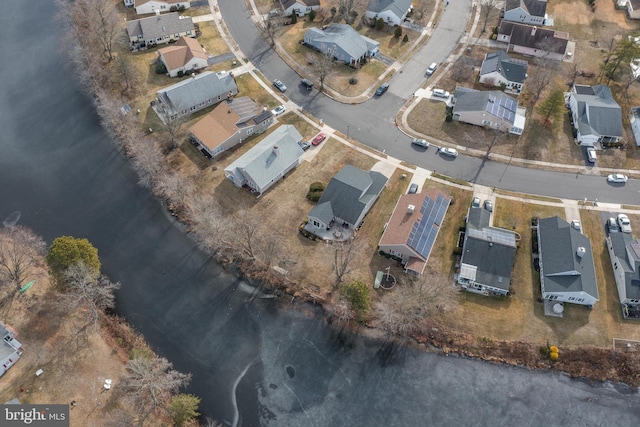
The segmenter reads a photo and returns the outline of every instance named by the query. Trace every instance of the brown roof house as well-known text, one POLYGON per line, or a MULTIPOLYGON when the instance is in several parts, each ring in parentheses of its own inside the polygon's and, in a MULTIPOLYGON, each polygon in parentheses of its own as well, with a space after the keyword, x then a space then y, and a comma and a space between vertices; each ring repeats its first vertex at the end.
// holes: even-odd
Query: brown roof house
POLYGON ((378 246, 380 253, 389 255, 403 264, 406 272, 418 275, 422 274, 449 206, 450 198, 435 188, 429 188, 420 193, 414 194, 405 194, 400 197, 383 233, 378 246))
POLYGON ((557 31, 541 28, 535 26, 516 23, 503 20, 498 31, 497 41, 508 43, 507 51, 511 51, 525 55, 547 58, 559 61, 562 61, 566 53, 570 35, 566 32, 557 31))
POLYGON ((208 114, 190 128, 190 136, 193 143, 198 146, 204 155, 212 158, 241 143, 251 136, 263 133, 273 122, 273 114, 267 109, 259 107, 251 98, 245 96, 228 100, 219 104, 208 114))
POLYGON ((175 44, 158 50, 158 55, 159 59, 165 66, 167 70, 167 74, 171 77, 180 77, 184 74, 188 74, 191 71, 202 69, 208 66, 208 56, 205 50, 196 39, 188 37, 182 37, 175 44))

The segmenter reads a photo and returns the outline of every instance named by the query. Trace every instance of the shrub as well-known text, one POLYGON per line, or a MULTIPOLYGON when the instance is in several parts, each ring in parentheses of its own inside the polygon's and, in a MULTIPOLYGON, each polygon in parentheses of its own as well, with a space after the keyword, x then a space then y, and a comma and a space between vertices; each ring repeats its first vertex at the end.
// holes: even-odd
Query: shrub
POLYGON ((395 28, 394 33, 394 38, 399 39, 402 35, 402 27, 399 26, 395 28))
POLYGON ((453 250, 453 254, 456 255, 462 255, 463 248, 459 247, 455 247, 453 250))
POLYGON ((490 38, 492 39, 490 40, 497 40, 497 34, 492 34, 490 38))
POLYGON ((177 77, 183 77, 184 75, 184 73, 181 69, 179 72, 178 70, 177 77))
POLYGON ((309 12, 308 16, 308 20, 309 22, 313 22, 316 16, 316 14, 314 10, 313 9, 309 12))
POLYGON ((316 202, 319 200, 323 193, 323 191, 315 191, 313 192, 311 191, 306 194, 307 199, 315 203, 316 202))
POLYGON ((408 35, 406 34, 405 34, 402 40, 402 42, 406 43, 407 42, 409 41, 408 35))
POLYGON ((167 70, 165 64, 160 61, 156 61, 155 64, 155 73, 158 74, 163 74, 167 73, 167 70))
POLYGON ((447 113, 445 117, 445 121, 448 122, 452 122, 453 118, 453 114, 451 113, 447 113))
POLYGON ((340 293, 345 296, 349 302, 353 311, 356 313, 356 320, 360 322, 366 319, 370 309, 371 300, 369 287, 365 284, 359 281, 341 286, 340 293))
POLYGON ((324 189, 324 184, 321 182, 313 182, 310 186, 309 192, 317 191, 323 191, 324 189))
POLYGON ((384 22, 383 18, 378 18, 375 22, 375 26, 376 30, 381 31, 384 29, 384 22))
POLYGON ((291 16, 291 24, 296 24, 298 20, 298 17, 296 12, 294 11, 291 16))

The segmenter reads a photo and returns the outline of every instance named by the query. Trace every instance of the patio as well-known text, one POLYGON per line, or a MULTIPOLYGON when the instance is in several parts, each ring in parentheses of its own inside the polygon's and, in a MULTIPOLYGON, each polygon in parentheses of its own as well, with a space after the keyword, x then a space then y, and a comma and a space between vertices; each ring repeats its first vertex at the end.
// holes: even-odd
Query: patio
POLYGON ((324 241, 341 242, 349 240, 354 236, 355 232, 354 228, 347 225, 338 224, 333 220, 328 229, 320 229, 307 222, 302 229, 316 236, 324 241))

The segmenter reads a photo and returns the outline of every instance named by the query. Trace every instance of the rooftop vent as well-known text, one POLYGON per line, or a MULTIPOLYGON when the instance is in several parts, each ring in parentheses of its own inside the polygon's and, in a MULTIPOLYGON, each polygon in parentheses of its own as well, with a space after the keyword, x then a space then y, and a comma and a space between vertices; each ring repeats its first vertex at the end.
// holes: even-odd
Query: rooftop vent
POLYGON ((581 258, 585 255, 586 251, 585 247, 578 247, 576 253, 577 256, 581 258))
POLYGON ((412 214, 415 210, 415 206, 411 204, 409 204, 407 209, 407 213, 410 214, 412 214))

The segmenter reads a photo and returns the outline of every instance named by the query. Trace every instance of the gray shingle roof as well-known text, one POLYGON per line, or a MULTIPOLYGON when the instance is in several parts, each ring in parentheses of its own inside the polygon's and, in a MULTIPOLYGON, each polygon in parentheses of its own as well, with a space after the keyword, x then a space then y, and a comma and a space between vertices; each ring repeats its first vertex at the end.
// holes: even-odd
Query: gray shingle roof
POLYGON ((169 35, 196 30, 191 17, 185 17, 181 18, 177 12, 172 13, 165 14, 129 21, 126 24, 127 31, 130 37, 136 37, 141 34, 145 40, 154 39, 169 35))
POLYGON ((399 18, 403 17, 408 10, 411 5, 411 0, 370 0, 367 6, 366 10, 372 12, 376 13, 380 13, 388 10, 392 12, 399 18))
POLYGON ((551 30, 503 20, 500 25, 499 34, 505 34, 510 36, 509 44, 530 48, 545 50, 549 52, 558 53, 564 55, 568 44, 568 33, 551 30))
POLYGON ((497 71, 507 80, 511 82, 524 83, 526 75, 528 64, 526 61, 518 59, 512 58, 503 50, 498 50, 498 51, 487 53, 483 62, 480 73, 481 76, 487 74, 497 71))
POLYGON ((309 7, 316 6, 320 6, 320 1, 318 0, 280 0, 280 2, 284 10, 285 10, 297 3, 308 6, 309 7))
POLYGON ((575 85, 575 92, 573 95, 577 102, 577 124, 581 135, 615 136, 619 137, 623 137, 622 120, 622 112, 620 107, 613 98, 610 90, 607 86, 601 85, 589 86, 579 85, 575 85))
POLYGON ((327 223, 335 216, 341 218, 354 226, 368 204, 372 199, 376 199, 386 184, 388 179, 383 174, 374 171, 366 172, 359 169, 351 165, 345 165, 331 180, 324 191, 316 206, 310 211, 309 216, 318 218, 327 223), (323 220, 329 210, 334 214, 327 221, 323 220), (321 206, 326 202, 330 202, 330 209, 326 206, 321 206))
POLYGON ((547 4, 547 1, 541 0, 506 0, 505 5, 505 10, 508 11, 521 7, 526 11, 532 16, 541 17, 545 17, 547 4))
POLYGON ((640 240, 634 240, 630 233, 610 233, 609 236, 614 254, 617 258, 618 267, 624 271, 625 281, 625 295, 621 295, 622 299, 626 298, 631 299, 640 299, 640 240))
POLYGON ((297 159, 298 159, 305 153, 298 144, 303 138, 293 125, 282 125, 239 158, 228 166, 224 171, 234 174, 236 177, 241 175, 257 184, 259 188, 263 188, 277 177, 297 159))
POLYGON ((593 253, 589 239, 578 231, 572 228, 569 223, 556 216, 548 218, 540 219, 538 223, 541 271, 544 275, 544 287, 546 292, 565 293, 578 293, 582 291, 598 299, 598 292, 593 259, 593 253), (577 256, 578 247, 583 247, 586 251, 582 257, 577 256))
POLYGON ((162 89, 157 92, 158 97, 166 105, 170 106, 177 111, 205 102, 209 99, 219 96, 226 98, 230 92, 237 93, 237 86, 232 76, 228 73, 223 72, 217 73, 207 71, 183 80, 175 84, 162 89))
POLYGON ((506 122, 513 124, 515 121, 517 110, 517 100, 507 95, 500 91, 478 91, 473 89, 461 87, 456 87, 454 94, 454 103, 453 114, 467 112, 486 112, 506 122))
POLYGON ((323 30, 315 27, 309 28, 305 34, 304 39, 310 44, 319 50, 324 51, 322 46, 334 44, 349 55, 352 59, 357 59, 367 55, 369 51, 375 47, 379 46, 379 43, 367 37, 361 35, 354 29, 350 26, 345 24, 331 24, 323 30))

